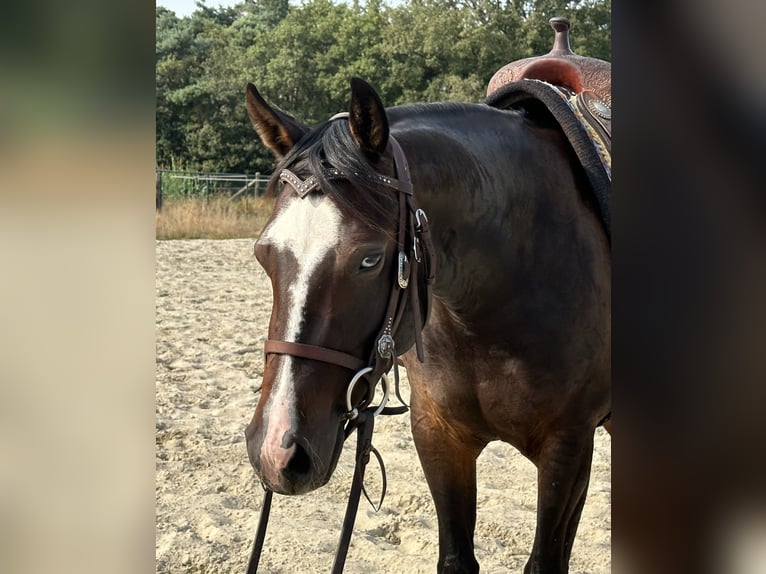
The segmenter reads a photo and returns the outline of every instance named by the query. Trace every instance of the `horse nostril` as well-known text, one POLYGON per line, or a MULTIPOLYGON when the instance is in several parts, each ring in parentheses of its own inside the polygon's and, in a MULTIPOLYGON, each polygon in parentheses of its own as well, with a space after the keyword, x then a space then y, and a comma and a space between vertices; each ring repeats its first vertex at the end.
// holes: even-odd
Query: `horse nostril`
POLYGON ((284 477, 292 481, 310 474, 312 467, 311 459, 306 449, 299 444, 294 433, 288 431, 283 435, 281 447, 284 449, 286 463, 281 471, 284 477), (289 456, 289 461, 286 457, 289 456))
POLYGON ((285 470, 292 475, 297 476, 308 474, 311 469, 311 461, 307 452, 299 444, 295 444, 295 451, 285 470))

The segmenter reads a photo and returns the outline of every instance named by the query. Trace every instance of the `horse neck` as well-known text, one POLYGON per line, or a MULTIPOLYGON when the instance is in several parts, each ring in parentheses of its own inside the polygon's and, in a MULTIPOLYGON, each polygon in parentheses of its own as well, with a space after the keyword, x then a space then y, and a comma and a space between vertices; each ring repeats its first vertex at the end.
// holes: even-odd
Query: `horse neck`
POLYGON ((555 207, 556 215, 576 217, 578 191, 570 156, 561 135, 552 130, 536 127, 517 114, 500 112, 483 106, 474 106, 464 114, 418 115, 411 126, 398 133, 394 124, 391 131, 401 143, 409 160, 417 204, 427 212, 432 227, 437 269, 434 293, 447 307, 464 318, 488 312, 482 292, 493 285, 509 284, 515 272, 529 269, 536 260, 562 255, 553 253, 536 238, 546 230, 541 228, 540 213, 555 207))

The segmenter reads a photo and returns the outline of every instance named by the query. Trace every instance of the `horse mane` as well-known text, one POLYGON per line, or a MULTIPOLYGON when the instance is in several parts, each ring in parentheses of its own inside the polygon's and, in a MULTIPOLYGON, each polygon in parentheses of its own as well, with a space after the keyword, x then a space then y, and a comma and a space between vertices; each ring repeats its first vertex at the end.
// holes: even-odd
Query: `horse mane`
MULTIPOLYGON (((382 173, 361 151, 351 134, 345 119, 327 121, 310 129, 284 157, 278 165, 267 187, 267 193, 275 197, 281 189, 279 175, 282 169, 288 169, 304 179, 313 174, 319 181, 321 191, 312 193, 323 193, 334 201, 346 216, 360 221, 372 229, 390 236, 394 234, 398 219, 397 194, 393 189, 381 183, 377 177, 382 173), (327 168, 336 168, 344 174, 344 179, 328 178, 324 173, 327 168)), ((476 104, 449 102, 432 103, 412 103, 385 109, 391 126, 406 119, 408 127, 427 125, 434 114, 454 114, 460 118, 460 112, 477 109, 476 104)))
POLYGON ((391 235, 398 219, 396 191, 377 180, 380 173, 361 151, 354 140, 345 120, 332 120, 312 128, 285 156, 278 165, 267 187, 267 194, 276 195, 279 191, 279 175, 282 169, 288 169, 303 178, 313 175, 319 180, 321 192, 332 199, 347 216, 361 221, 373 229, 391 235), (336 168, 344 174, 344 179, 330 179, 324 174, 327 168, 336 168))

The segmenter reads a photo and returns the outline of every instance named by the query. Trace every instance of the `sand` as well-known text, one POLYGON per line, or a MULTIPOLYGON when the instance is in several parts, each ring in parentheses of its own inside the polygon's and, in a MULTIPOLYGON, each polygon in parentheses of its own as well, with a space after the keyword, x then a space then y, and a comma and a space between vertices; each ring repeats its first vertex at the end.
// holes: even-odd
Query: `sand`
MULTIPOLYGON (((264 493, 247 459, 243 432, 254 411, 263 367, 263 347, 272 303, 269 280, 253 257, 251 240, 157 241, 156 484, 156 569, 158 573, 244 573, 264 493)), ((438 542, 436 515, 411 438, 408 415, 379 418, 373 441, 385 461, 389 490, 380 512, 375 513, 364 498, 361 503, 345 569, 350 573, 433 573, 436 569, 438 542)), ((478 460, 478 515, 475 542, 482 573, 521 572, 531 549, 535 526, 536 468, 507 443, 490 443, 478 460)), ((275 496, 260 572, 268 573, 330 572, 352 476, 354 439, 350 438, 332 479, 325 487, 307 495, 295 497, 275 496)), ((570 573, 609 573, 611 565, 611 440, 602 428, 597 431, 589 492, 570 562, 570 573)), ((380 492, 380 472, 373 460, 367 470, 367 486, 373 497, 380 492)), ((405 400, 409 390, 405 376, 402 387, 405 400)))

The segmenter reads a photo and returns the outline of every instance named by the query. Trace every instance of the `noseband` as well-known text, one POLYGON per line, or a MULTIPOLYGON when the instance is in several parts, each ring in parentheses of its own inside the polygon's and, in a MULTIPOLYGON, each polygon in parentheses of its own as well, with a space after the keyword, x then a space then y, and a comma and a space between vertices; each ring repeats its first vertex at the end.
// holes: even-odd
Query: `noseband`
MULTIPOLYGON (((331 573, 340 574, 343 570, 363 484, 364 471, 371 452, 375 454, 383 468, 382 460, 371 444, 375 416, 379 414, 400 414, 409 410, 400 396, 397 354, 394 338, 404 313, 408 300, 413 309, 416 353, 419 361, 424 362, 422 330, 428 319, 431 303, 431 287, 434 277, 433 249, 428 220, 425 213, 414 205, 413 190, 407 161, 400 144, 390 135, 396 178, 378 174, 375 179, 398 194, 397 256, 396 277, 392 284, 385 315, 367 360, 344 352, 325 347, 288 341, 266 340, 264 353, 286 355, 337 365, 355 372, 347 388, 344 434, 346 438, 357 429, 356 466, 338 549, 331 573), (403 405, 397 407, 386 407, 390 390, 386 374, 393 366, 394 370, 396 396, 403 405), (361 378, 367 382, 367 396, 357 405, 352 405, 352 394, 356 384, 361 378), (383 380, 383 398, 374 411, 369 412, 378 380, 383 380), (421 312, 421 298, 425 298, 425 317, 421 312)), ((247 574, 256 573, 264 541, 273 492, 266 490, 254 544, 248 565, 247 574)), ((279 175, 280 180, 291 185, 301 199, 321 186, 315 174, 304 180, 284 168, 279 175)), ((328 168, 322 172, 326 179, 345 179, 346 175, 336 168, 328 168)), ((331 120, 348 117, 348 113, 334 115, 331 120)), ((381 503, 386 487, 384 470, 381 503)))

